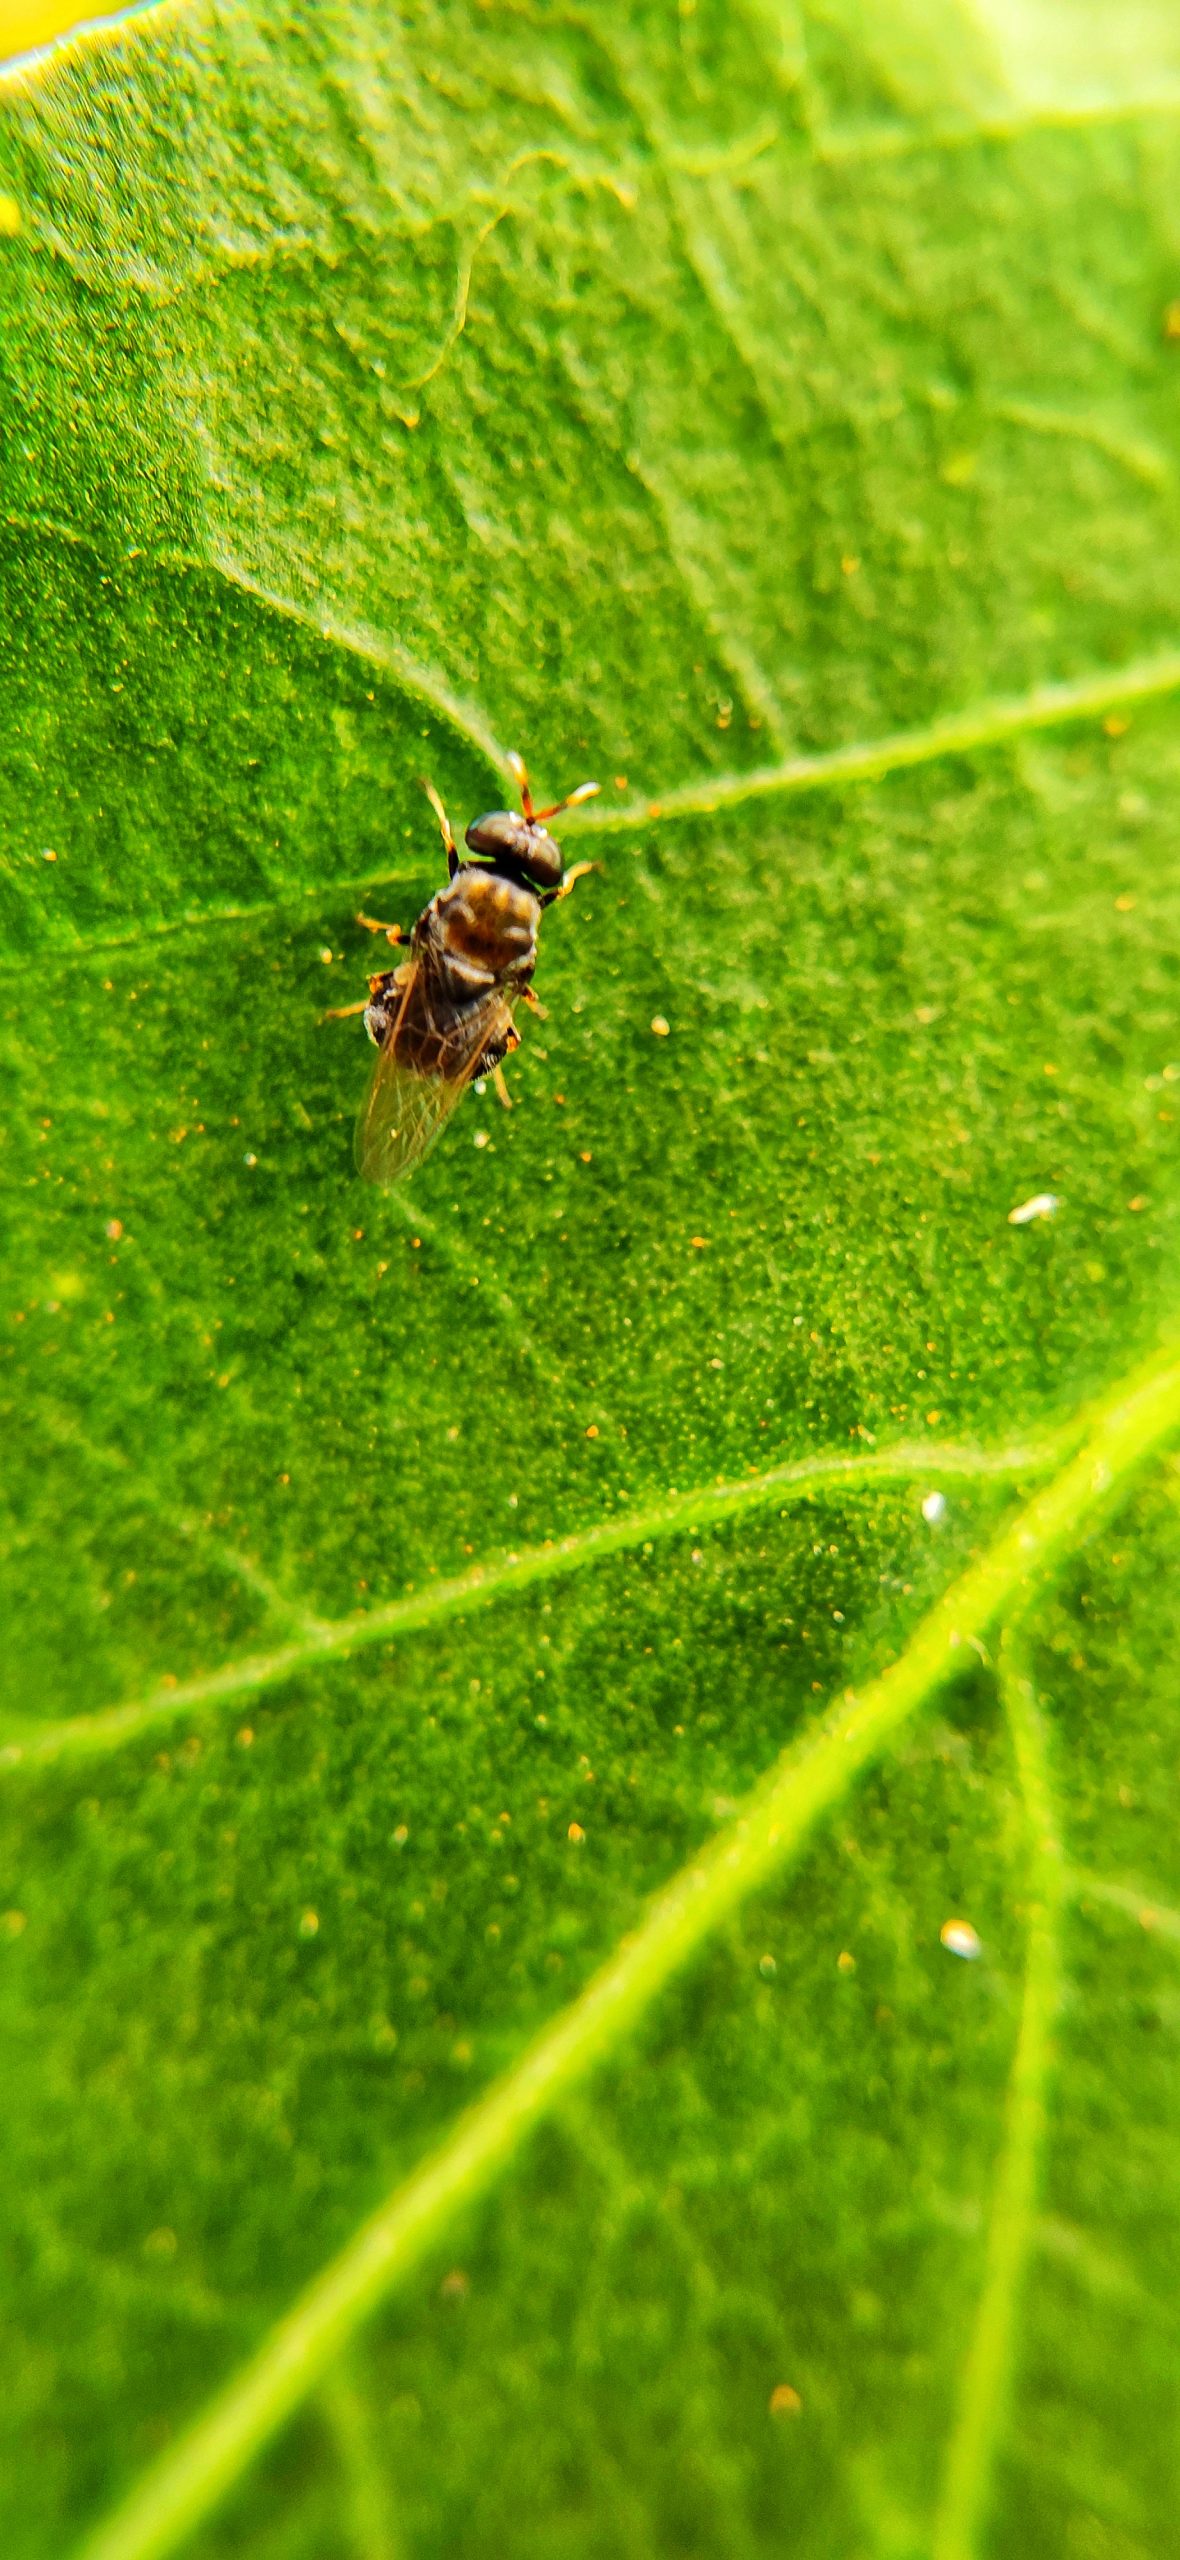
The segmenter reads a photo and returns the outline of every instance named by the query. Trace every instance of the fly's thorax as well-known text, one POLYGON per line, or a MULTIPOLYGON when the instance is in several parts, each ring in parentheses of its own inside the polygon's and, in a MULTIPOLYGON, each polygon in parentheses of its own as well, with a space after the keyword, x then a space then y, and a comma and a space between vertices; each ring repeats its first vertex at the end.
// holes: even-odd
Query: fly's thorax
POLYGON ((435 898, 422 920, 456 990, 477 993, 498 983, 527 981, 535 965, 537 932, 541 913, 540 900, 529 887, 494 871, 465 865, 435 898))

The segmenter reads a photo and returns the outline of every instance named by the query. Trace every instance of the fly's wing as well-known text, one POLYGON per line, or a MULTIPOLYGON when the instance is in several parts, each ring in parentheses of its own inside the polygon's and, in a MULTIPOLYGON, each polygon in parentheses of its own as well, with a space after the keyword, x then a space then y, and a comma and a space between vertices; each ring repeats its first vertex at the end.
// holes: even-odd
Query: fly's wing
POLYGON ((512 1024, 510 1010, 498 988, 457 1015, 442 1007, 428 959, 416 959, 396 1015, 378 1056, 356 1132, 355 1152, 358 1169, 365 1179, 388 1187, 408 1174, 425 1157, 463 1095, 488 1044, 512 1024))

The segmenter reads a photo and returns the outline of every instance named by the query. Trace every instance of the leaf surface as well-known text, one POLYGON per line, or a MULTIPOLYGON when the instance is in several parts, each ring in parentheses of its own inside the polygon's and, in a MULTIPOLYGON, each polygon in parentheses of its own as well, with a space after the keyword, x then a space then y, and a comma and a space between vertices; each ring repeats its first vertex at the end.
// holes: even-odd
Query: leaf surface
POLYGON ((1180 66, 1171 11, 1021 10, 684 8, 444 7, 405 23, 355 2, 302 16, 231 5, 151 9, 9 78, 2 99, 5 314, 0 940, 7 1135, 0 2020, 6 2059, 5 2548, 328 2560, 445 2553, 1139 2560, 1166 2547, 1174 2508, 1177 1870, 1174 1392, 1180 1019, 1178 258, 1180 66), (605 787, 565 840, 601 866, 544 924, 539 1021, 512 1066, 513 1113, 477 1095, 404 1193, 363 1191, 349 1161, 367 1059, 357 1023, 322 1023, 374 965, 357 908, 410 922, 439 877, 424 771, 460 822, 501 799, 514 746, 548 795, 594 773, 605 787), (433 2217, 366 2293, 331 2294, 371 2222, 404 2232, 428 2194, 433 2217), (825 1785, 757 1857, 768 1772, 825 1785), (302 2360, 264 2407, 249 2395, 297 2331, 302 2360))

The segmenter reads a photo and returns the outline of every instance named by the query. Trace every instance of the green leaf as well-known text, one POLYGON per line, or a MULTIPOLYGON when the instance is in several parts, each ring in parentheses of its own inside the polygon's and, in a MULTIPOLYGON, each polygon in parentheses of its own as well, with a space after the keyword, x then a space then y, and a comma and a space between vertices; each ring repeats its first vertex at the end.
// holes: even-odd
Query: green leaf
POLYGON ((1143 2560, 1169 2546, 1176 2372, 1177 1520, 1180 946, 1179 49, 1171 10, 851 8, 445 8, 405 24, 357 1, 297 15, 211 3, 132 16, 10 77, 4 89, 3 1044, 9 1091, 0 1856, 6 2551, 375 2560, 411 2555, 1143 2560), (510 1067, 515 1110, 474 1095, 404 1192, 364 1191, 348 1150, 368 1052, 346 1005, 373 963, 357 908, 410 922, 440 876, 423 772, 460 822, 503 797, 514 746, 546 791, 602 780, 564 842, 601 866, 544 925, 539 1021, 510 1067))

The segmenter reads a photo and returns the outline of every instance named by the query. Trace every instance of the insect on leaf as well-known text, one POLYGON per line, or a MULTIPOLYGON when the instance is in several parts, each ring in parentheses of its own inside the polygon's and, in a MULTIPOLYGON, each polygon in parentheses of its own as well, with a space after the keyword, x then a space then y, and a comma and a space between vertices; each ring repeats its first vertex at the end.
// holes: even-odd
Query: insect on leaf
MULTIPOLYGON (((5 74, 0 157, 5 322, 2 697, 6 1286, 0 1865, 4 2391, 0 2537, 6 2554, 452 2560, 835 2560, 1132 2560, 1173 2541, 1176 2333, 1178 1207, 1180 1203, 1179 42, 1168 7, 728 6, 284 11, 195 0, 92 27, 5 74), (370 1054, 356 1020, 373 957, 357 911, 414 922, 443 878, 424 772, 457 825, 517 802, 508 748, 525 752, 541 807, 583 772, 604 785, 557 828, 563 859, 599 866, 540 934, 538 1022, 509 1063, 513 1111, 475 1091, 409 1187, 365 1188, 349 1157, 370 1054)), ((378 1172, 396 1171, 461 1081, 405 1099, 380 1062, 371 1110, 378 1172)))

